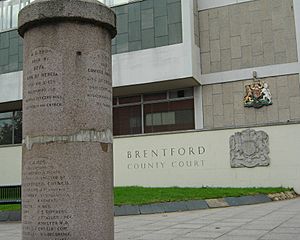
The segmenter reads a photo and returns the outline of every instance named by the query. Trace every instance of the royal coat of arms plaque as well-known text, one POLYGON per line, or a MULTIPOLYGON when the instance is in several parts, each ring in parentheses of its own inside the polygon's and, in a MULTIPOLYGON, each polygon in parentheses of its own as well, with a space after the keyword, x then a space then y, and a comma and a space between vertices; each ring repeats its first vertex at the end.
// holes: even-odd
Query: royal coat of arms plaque
POLYGON ((246 93, 244 99, 244 105, 245 107, 249 107, 260 108, 264 106, 272 105, 272 96, 267 83, 257 80, 255 80, 254 83, 245 86, 246 93))
POLYGON ((270 154, 269 145, 269 137, 267 133, 263 131, 256 131, 252 129, 248 129, 241 132, 236 133, 230 137, 230 150, 231 168, 252 168, 260 166, 270 166, 270 161, 269 152, 270 154))

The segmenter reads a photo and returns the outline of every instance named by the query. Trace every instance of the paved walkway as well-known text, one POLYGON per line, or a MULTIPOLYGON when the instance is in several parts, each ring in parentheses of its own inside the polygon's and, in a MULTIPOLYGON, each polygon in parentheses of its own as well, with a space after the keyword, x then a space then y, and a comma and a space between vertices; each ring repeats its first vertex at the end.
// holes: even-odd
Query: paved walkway
MULTIPOLYGON (((124 217, 115 217, 115 240, 122 240, 130 239, 139 240, 202 240, 214 239, 221 240, 300 240, 300 198, 294 200, 268 203, 257 205, 206 210, 167 214, 147 215, 124 217)), ((8 223, 6 224, 0 224, 0 240, 21 240, 21 223, 8 223)))

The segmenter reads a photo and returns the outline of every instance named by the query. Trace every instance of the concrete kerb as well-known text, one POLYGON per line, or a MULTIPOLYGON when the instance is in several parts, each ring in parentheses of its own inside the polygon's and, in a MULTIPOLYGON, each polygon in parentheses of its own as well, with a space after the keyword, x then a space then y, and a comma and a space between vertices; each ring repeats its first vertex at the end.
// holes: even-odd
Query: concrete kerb
MULTIPOLYGON (((248 205, 267 203, 278 200, 273 199, 269 196, 264 194, 261 194, 252 196, 230 197, 216 199, 184 201, 174 202, 158 203, 154 204, 142 205, 130 205, 114 206, 114 216, 127 216, 136 215, 153 214, 164 213, 177 212, 198 210, 218 208, 239 206, 248 205)), ((6 212, 2 211, 0 214, 0 222, 21 221, 21 215, 20 211, 14 211, 6 212)), ((286 200, 285 198, 281 200, 286 200)))

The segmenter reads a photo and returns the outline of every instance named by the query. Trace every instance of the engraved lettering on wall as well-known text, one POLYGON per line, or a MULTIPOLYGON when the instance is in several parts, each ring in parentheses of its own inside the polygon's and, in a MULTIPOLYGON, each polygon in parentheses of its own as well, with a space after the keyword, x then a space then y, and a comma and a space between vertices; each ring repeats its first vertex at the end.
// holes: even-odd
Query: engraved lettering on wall
POLYGON ((27 160, 23 170, 27 172, 22 181, 23 192, 24 192, 22 205, 23 211, 23 234, 26 240, 36 239, 39 237, 45 237, 42 239, 61 240, 71 240, 72 238, 70 226, 73 217, 71 210, 58 205, 57 202, 68 201, 72 199, 70 195, 70 180, 58 167, 54 165, 51 159, 43 158, 36 158, 38 159, 27 160))
POLYGON ((54 50, 50 48, 46 47, 40 47, 31 51, 29 58, 29 67, 26 71, 24 75, 25 80, 24 83, 24 108, 27 110, 41 110, 47 108, 59 108, 62 110, 63 103, 62 86, 62 58, 61 54, 54 50))
POLYGON ((175 169, 196 169, 203 168, 205 164, 204 157, 206 153, 206 148, 203 146, 182 146, 180 147, 170 147, 154 149, 134 149, 126 151, 127 170, 132 171, 166 169, 170 170, 175 169))
POLYGON ((103 111, 110 112, 112 101, 111 97, 112 93, 111 80, 111 70, 110 66, 111 58, 109 53, 103 50, 98 50, 84 55, 85 61, 86 66, 84 72, 85 76, 83 76, 87 81, 87 92, 86 96, 89 101, 88 102, 89 105, 94 105, 103 111))

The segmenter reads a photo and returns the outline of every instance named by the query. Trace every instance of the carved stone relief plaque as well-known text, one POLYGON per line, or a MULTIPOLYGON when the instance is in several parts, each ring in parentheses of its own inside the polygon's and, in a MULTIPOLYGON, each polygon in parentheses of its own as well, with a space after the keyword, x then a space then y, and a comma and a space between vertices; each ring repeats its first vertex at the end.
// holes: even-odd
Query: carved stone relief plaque
POLYGON ((251 168, 261 166, 270 166, 269 147, 269 137, 267 133, 263 131, 256 131, 252 129, 248 129, 241 132, 236 133, 230 137, 230 152, 231 168, 251 168))

